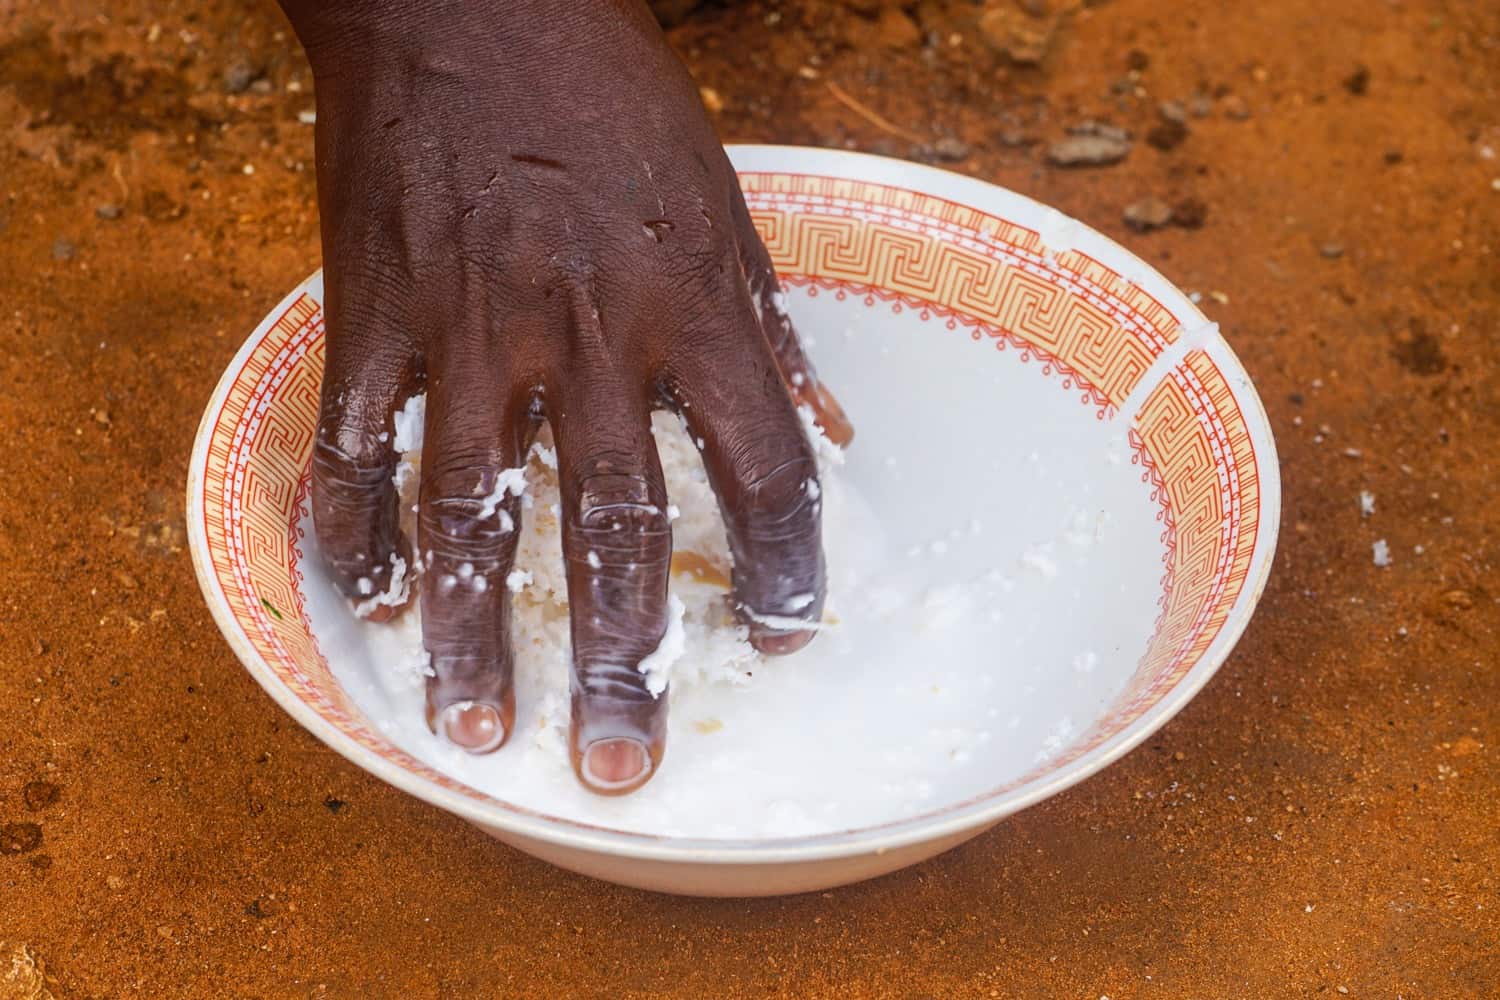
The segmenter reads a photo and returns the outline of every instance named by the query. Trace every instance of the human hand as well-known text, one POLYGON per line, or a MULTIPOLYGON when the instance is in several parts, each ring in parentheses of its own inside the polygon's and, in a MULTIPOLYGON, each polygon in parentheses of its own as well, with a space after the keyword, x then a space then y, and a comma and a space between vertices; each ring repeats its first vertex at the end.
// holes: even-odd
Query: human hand
POLYGON ((385 0, 282 0, 311 60, 317 85, 317 168, 325 263, 327 358, 313 462, 313 512, 321 549, 340 589, 378 619, 399 611, 400 601, 374 602, 415 559, 399 528, 392 415, 412 392, 428 392, 418 531, 424 644, 432 659, 427 719, 437 733, 473 753, 491 752, 507 739, 515 718, 508 588, 522 509, 501 474, 520 465, 543 418, 550 422, 557 447, 573 658, 571 744, 575 770, 588 787, 605 794, 629 791, 651 777, 664 750, 666 699, 651 696, 636 665, 656 648, 666 628, 671 536, 663 478, 648 424, 652 408, 676 408, 698 441, 724 517, 734 561, 734 601, 757 649, 770 654, 793 652, 809 640, 825 599, 816 466, 795 406, 810 405, 828 436, 843 444, 852 433, 838 405, 820 385, 783 310, 771 265, 695 88, 642 2, 514 0, 500 6, 385 0))

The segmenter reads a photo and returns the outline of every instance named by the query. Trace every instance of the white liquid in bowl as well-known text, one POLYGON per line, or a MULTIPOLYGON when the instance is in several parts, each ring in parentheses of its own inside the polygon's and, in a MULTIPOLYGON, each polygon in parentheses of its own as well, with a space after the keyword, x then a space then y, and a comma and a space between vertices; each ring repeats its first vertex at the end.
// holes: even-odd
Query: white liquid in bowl
MULTIPOLYGON (((673 589, 687 607, 687 650, 674 667, 666 758, 651 782, 631 796, 604 799, 579 787, 566 757, 566 618, 524 609, 562 577, 555 530, 526 540, 518 564, 533 576, 518 605, 517 728, 505 748, 474 758, 433 738, 424 723, 419 627, 414 613, 391 625, 357 621, 321 571, 309 523, 303 565, 307 613, 336 676, 377 729, 416 758, 503 801, 567 819, 642 833, 727 839, 792 837, 900 821, 983 793, 1022 775, 1081 738, 1132 676, 1158 614, 1163 554, 1156 506, 1131 457, 1123 423, 1098 419, 1096 408, 1016 355, 908 313, 867 324, 873 305, 792 291, 790 304, 827 384, 835 388, 859 435, 841 467, 823 473, 824 526, 832 623, 800 654, 771 660, 755 656, 730 628, 709 628, 721 591, 676 576, 673 589), (914 402, 989 394, 1004 394, 1008 423, 976 426, 914 402)), ((723 552, 722 530, 694 451, 671 418, 660 419, 659 434, 673 502, 684 511, 675 526, 677 551, 723 552)), ((523 531, 534 532, 553 500, 541 485, 523 531)))

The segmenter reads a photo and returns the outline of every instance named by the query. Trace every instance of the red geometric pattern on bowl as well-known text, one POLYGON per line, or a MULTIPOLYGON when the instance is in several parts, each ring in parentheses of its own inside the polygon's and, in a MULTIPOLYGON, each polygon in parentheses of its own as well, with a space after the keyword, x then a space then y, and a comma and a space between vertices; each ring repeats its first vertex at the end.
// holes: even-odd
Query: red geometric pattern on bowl
POLYGON ((1042 357, 1059 362, 1116 408, 1126 399, 1158 355, 1178 339, 1181 323, 1148 292, 1088 256, 1074 250, 1049 258, 1036 232, 962 204, 904 189, 852 180, 792 174, 747 174, 740 177, 750 212, 765 241, 778 273, 797 279, 843 282, 931 308, 959 321, 1008 336, 1042 357))

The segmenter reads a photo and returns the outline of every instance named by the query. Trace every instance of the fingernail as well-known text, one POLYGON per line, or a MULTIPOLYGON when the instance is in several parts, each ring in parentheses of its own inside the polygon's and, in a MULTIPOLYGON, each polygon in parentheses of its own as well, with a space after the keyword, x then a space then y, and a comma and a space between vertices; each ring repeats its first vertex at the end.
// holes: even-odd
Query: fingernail
POLYGON ((650 767, 650 756, 645 746, 637 740, 626 738, 609 738, 595 741, 589 745, 584 755, 582 771, 585 782, 597 791, 624 791, 640 783, 645 778, 650 767))
POLYGON ((363 620, 379 624, 389 622, 405 609, 406 604, 400 606, 386 605, 379 605, 365 615, 363 620))
POLYGON ((506 727, 499 711, 488 704, 470 701, 459 701, 443 709, 439 717, 438 731, 449 742, 472 754, 482 754, 492 752, 503 744, 507 735, 506 727))
POLYGON ((749 629, 749 641, 758 652, 770 656, 782 656, 799 651, 809 643, 815 634, 815 630, 785 631, 777 630, 761 624, 752 622, 749 629))
POLYGON ((818 383, 813 389, 811 404, 815 414, 816 422, 831 442, 840 447, 847 447, 853 439, 854 429, 841 405, 831 391, 823 383, 818 383))

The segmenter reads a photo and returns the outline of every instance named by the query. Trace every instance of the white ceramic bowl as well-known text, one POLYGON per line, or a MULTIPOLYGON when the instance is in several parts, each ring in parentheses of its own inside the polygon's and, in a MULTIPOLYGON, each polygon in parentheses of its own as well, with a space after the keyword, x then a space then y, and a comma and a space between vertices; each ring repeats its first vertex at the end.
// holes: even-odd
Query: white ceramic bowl
MULTIPOLYGON (((999 722, 977 765, 935 777, 932 795, 886 823, 814 836, 745 840, 667 838, 582 823, 497 800, 441 773, 387 740, 336 681, 307 621, 307 594, 321 571, 304 560, 309 460, 323 354, 320 274, 312 277, 271 311, 230 365, 204 414, 187 483, 191 549, 205 598, 232 648, 271 697, 328 745, 379 778, 469 820, 510 845, 571 870, 638 887, 702 895, 766 895, 818 889, 879 875, 937 854, 1090 775, 1136 746, 1180 709, 1210 678, 1247 625, 1271 567, 1281 499, 1271 430, 1251 382, 1213 325, 1168 281, 1121 246, 1053 210, 993 185, 920 165, 850 153, 783 147, 731 148, 745 193, 824 379, 836 388, 860 430, 847 474, 887 523, 892 548, 920 545, 948 522, 986 524, 923 571, 960 579, 1002 561, 1030 567, 1004 609, 1014 626, 940 647, 956 679, 1001 668, 1000 682, 967 699, 992 718, 1003 705, 1010 729, 999 722), (1110 521, 1108 543, 1081 555, 1057 540, 1073 530, 1058 520, 1071 504, 1110 521)), ((852 719, 879 732, 891 719, 852 719)), ((830 797, 848 776, 827 775, 830 797)))

